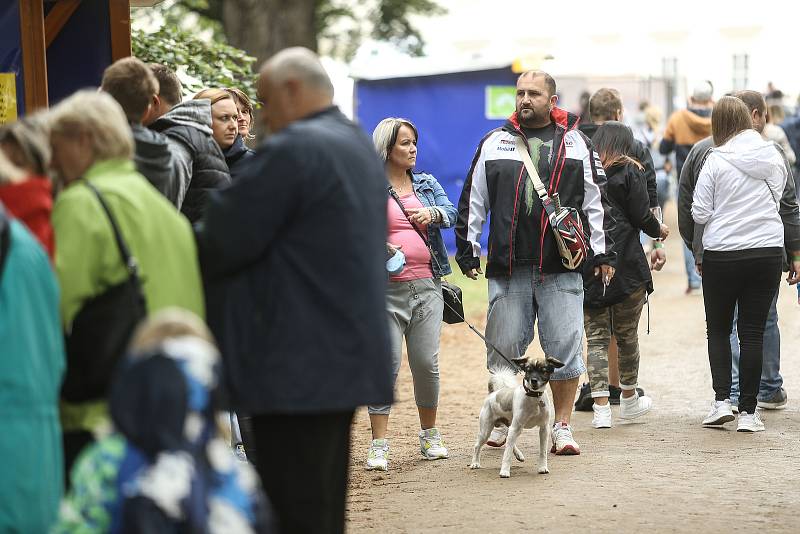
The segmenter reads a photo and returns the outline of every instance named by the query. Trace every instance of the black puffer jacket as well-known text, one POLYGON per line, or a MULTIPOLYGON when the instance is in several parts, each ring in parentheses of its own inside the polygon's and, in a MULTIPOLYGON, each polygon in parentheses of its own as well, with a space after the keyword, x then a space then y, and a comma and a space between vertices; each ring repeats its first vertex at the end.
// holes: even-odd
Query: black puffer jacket
POLYGON ((193 223, 201 218, 205 210, 209 192, 227 186, 232 180, 222 151, 212 136, 210 100, 193 100, 179 104, 152 124, 150 128, 165 135, 175 142, 173 156, 179 159, 181 164, 189 168, 191 177, 185 187, 185 196, 181 205, 181 212, 193 223))
POLYGON ((584 305, 591 308, 607 307, 621 302, 642 286, 646 284, 648 294, 653 292, 651 273, 639 237, 640 230, 655 238, 660 236, 660 225, 649 209, 648 196, 642 171, 631 164, 613 166, 606 170, 607 182, 606 190, 616 224, 612 232, 617 254, 616 272, 603 297, 603 285, 600 277, 594 276, 594 262, 589 261, 585 262, 584 275, 584 305))

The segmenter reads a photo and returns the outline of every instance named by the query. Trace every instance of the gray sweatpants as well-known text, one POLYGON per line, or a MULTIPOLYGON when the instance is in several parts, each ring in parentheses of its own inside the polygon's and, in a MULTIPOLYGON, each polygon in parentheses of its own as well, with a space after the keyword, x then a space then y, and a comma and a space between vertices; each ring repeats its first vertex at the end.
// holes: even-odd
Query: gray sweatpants
MULTIPOLYGON (((441 284, 439 278, 425 278, 406 282, 389 282, 387 292, 387 308, 390 330, 393 364, 393 374, 395 381, 399 371, 402 355, 402 341, 405 336, 409 365, 413 378, 415 398, 418 407, 427 408, 434 408, 438 406, 439 385, 439 373, 438 360, 441 326, 444 303, 441 298, 441 284)), ((370 406, 368 410, 370 414, 389 415, 390 405, 385 406, 370 406)))

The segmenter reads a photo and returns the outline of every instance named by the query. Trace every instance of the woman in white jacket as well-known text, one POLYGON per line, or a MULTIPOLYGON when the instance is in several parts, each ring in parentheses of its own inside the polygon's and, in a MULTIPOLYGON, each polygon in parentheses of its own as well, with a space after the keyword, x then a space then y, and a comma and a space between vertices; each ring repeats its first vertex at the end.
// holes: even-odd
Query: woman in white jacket
POLYGON ((703 287, 708 336, 708 349, 715 399, 710 413, 702 423, 708 426, 721 425, 734 419, 730 404, 731 370, 731 351, 729 339, 735 307, 739 309, 738 332, 741 349, 739 369, 740 389, 738 431, 753 432, 765 430, 756 408, 756 397, 761 377, 763 335, 767 314, 779 285, 784 249, 783 225, 778 210, 787 175, 783 159, 772 142, 766 141, 753 129, 750 114, 746 105, 736 97, 723 97, 715 105, 712 114, 712 133, 715 147, 704 164, 697 181, 692 208, 693 218, 698 225, 705 225, 702 236, 704 251, 702 263, 703 287))

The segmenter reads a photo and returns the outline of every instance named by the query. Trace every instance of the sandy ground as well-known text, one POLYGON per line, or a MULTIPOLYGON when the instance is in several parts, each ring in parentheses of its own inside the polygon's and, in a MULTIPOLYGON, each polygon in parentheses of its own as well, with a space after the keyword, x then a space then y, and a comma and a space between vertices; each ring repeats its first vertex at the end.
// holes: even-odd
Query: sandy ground
MULTIPOLYGON (((366 410, 358 411, 354 425, 348 507, 348 532, 460 532, 515 532, 547 530, 551 532, 728 532, 735 529, 798 532, 797 511, 800 500, 800 363, 797 359, 799 340, 797 293, 783 282, 779 302, 783 375, 790 402, 784 411, 763 411, 767 432, 755 434, 735 433, 735 421, 722 430, 701 428, 700 423, 713 396, 707 354, 702 296, 684 296, 686 284, 677 230, 666 244, 670 258, 663 272, 656 274, 656 291, 651 299, 651 335, 646 335, 646 314, 640 325, 642 359, 639 383, 654 400, 655 409, 638 423, 620 424, 614 407, 615 427, 598 431, 590 427, 591 413, 575 412, 571 423, 583 453, 579 457, 549 457, 550 474, 536 474, 537 431, 524 432, 519 443, 528 461, 513 464, 510 480, 498 478, 501 450, 485 450, 480 471, 468 468, 479 412, 486 390, 485 350, 481 341, 463 325, 445 326, 440 347, 441 389, 439 425, 450 451, 450 459, 431 462, 421 459, 417 437, 418 425, 410 373, 405 362, 401 371, 389 430, 391 457, 389 473, 366 472, 363 467, 371 434, 366 410)), ((476 311, 471 317, 481 329, 486 316, 476 311)))

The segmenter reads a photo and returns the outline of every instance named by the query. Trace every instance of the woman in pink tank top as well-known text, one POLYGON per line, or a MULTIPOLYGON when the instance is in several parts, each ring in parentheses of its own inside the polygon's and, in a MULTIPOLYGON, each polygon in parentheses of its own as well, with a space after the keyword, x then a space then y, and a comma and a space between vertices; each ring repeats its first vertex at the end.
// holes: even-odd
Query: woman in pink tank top
MULTIPOLYGON (((387 310, 391 333, 394 377, 398 373, 402 355, 402 343, 405 338, 420 422, 419 442, 421 454, 428 460, 447 458, 448 453, 436 424, 439 390, 438 354, 443 308, 440 279, 451 272, 440 229, 450 227, 455 223, 457 211, 436 179, 429 174, 412 172, 416 162, 418 131, 409 120, 387 117, 373 131, 373 140, 379 155, 385 163, 388 181, 387 210, 388 233, 387 246, 391 249, 400 249, 407 260, 402 272, 390 276, 387 291, 387 310)), ((369 406, 369 413, 373 437, 366 464, 368 470, 388 470, 389 445, 386 438, 390 406, 369 406)))

